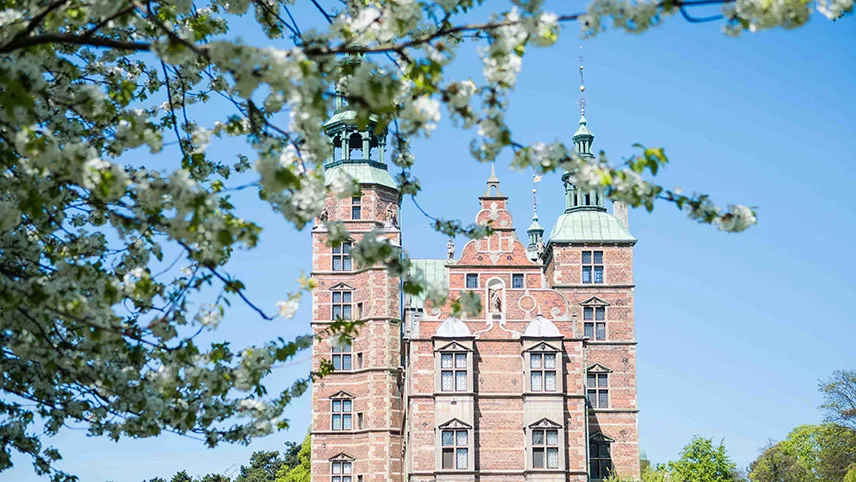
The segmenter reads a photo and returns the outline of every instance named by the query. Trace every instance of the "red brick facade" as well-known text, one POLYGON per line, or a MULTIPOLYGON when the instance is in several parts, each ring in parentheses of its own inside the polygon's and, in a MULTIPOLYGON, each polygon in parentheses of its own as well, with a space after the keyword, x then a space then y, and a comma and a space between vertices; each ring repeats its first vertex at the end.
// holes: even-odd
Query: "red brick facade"
MULTIPOLYGON (((636 383, 636 349, 633 306, 633 242, 548 242, 542 256, 535 256, 519 241, 497 181, 482 198, 476 220, 496 228, 489 238, 465 243, 458 257, 441 263, 451 300, 470 290, 481 296, 483 313, 452 321, 450 305, 437 306, 402 297, 398 280, 379 268, 334 270, 332 248, 325 244, 326 232, 320 225, 313 230, 313 275, 320 285, 313 293, 313 330, 320 334, 332 320, 334 307, 347 303, 333 293, 350 292, 351 316, 367 321, 348 351, 333 352, 332 342, 317 342, 313 348, 314 368, 337 355, 351 355, 350 364, 316 383, 312 390, 312 482, 331 482, 342 462, 349 464, 351 482, 412 481, 571 481, 600 480, 600 467, 611 468, 621 476, 639 476, 636 383), (583 252, 597 253, 603 275, 597 282, 583 283, 583 252), (345 414, 351 414, 349 429, 342 420, 345 414), (585 323, 593 323, 588 338, 585 323)), ((330 198, 327 211, 332 219, 345 220, 355 242, 372 229, 382 231, 395 243, 401 243, 401 232, 385 218, 390 203, 397 210, 398 194, 391 188, 363 183, 361 220, 350 221, 353 200, 330 198)))

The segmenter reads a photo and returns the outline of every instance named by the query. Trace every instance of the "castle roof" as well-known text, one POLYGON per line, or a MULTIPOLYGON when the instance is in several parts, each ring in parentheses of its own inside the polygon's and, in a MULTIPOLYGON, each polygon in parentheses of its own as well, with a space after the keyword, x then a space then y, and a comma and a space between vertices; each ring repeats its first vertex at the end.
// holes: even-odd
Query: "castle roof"
POLYGON ((347 174, 361 184, 376 184, 395 189, 399 188, 389 173, 385 164, 377 162, 373 162, 358 160, 339 160, 327 165, 324 173, 325 179, 325 184, 330 185, 335 177, 338 173, 343 173, 347 174))
MULTIPOLYGON (((446 261, 441 259, 411 259, 410 272, 413 275, 417 270, 421 271, 428 285, 437 285, 445 287, 448 286, 448 270, 446 266, 446 261)), ((409 308, 416 309, 423 309, 426 295, 422 293, 418 295, 410 295, 409 308)))
POLYGON ((611 242, 634 243, 638 240, 631 235, 625 226, 616 216, 602 211, 592 210, 581 210, 562 214, 557 220, 551 232, 548 243, 575 242, 611 242))

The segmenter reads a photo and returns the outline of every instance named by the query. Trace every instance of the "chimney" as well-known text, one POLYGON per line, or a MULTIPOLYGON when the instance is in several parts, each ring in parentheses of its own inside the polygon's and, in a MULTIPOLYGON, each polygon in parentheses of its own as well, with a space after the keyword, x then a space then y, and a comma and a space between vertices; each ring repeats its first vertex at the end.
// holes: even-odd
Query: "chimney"
POLYGON ((624 224, 625 228, 629 230, 628 209, 627 204, 621 201, 613 201, 613 215, 615 216, 624 224))

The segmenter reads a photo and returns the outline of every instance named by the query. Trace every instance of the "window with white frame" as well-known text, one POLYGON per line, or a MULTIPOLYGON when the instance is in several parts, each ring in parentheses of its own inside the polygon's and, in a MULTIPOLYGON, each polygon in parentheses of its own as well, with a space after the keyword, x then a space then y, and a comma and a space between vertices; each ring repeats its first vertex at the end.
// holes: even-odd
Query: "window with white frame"
POLYGON ((474 289, 478 288, 478 274, 470 273, 471 274, 466 274, 466 285, 465 285, 467 289, 474 289))
POLYGON ((512 288, 515 289, 520 289, 524 288, 524 275, 522 274, 512 274, 512 288))
POLYGON ((540 353, 532 352, 530 355, 530 383, 531 391, 538 392, 544 391, 548 392, 552 392, 556 391, 557 362, 557 353, 540 353))
POLYGON ((346 398, 335 398, 331 400, 332 407, 331 424, 331 429, 335 431, 346 430, 352 430, 352 420, 353 400, 346 398))
POLYGON ((361 220, 361 196, 353 196, 351 200, 351 220, 361 220))
POLYGON ((331 469, 332 477, 331 482, 352 482, 352 462, 348 461, 333 461, 331 464, 331 469))
POLYGON ((464 429, 444 429, 441 433, 441 465, 442 469, 464 470, 468 468, 468 461, 469 457, 468 450, 468 430, 464 429))
POLYGON ((440 352, 441 384, 441 391, 467 391, 467 375, 468 365, 466 352, 440 352))
POLYGON ((608 383, 608 372, 587 372, 587 398, 589 403, 592 408, 609 408, 608 383))
POLYGON ((582 251, 582 284, 604 284, 603 251, 582 251))
POLYGON ((606 324, 605 320, 606 316, 606 306, 586 306, 583 308, 584 328, 584 336, 594 340, 606 340, 606 324))
POLYGON ((332 346, 332 361, 333 369, 337 371, 342 370, 352 370, 352 346, 350 341, 346 340, 340 340, 332 346))
POLYGON ((352 271, 352 262, 350 254, 352 243, 348 241, 346 241, 332 248, 332 271, 352 271))
POLYGON ((535 469, 554 469, 559 467, 559 433, 558 429, 532 429, 531 433, 532 437, 532 467, 535 469))
POLYGON ((337 290, 332 292, 332 320, 352 320, 352 291, 337 290))

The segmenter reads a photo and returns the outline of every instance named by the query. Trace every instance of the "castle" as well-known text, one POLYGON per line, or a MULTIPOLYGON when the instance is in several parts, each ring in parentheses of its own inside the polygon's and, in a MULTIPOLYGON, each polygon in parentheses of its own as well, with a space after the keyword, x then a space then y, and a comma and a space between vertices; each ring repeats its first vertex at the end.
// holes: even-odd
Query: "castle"
MULTIPOLYGON (((401 198, 385 162, 386 132, 376 132, 374 121, 361 128, 345 101, 339 98, 336 112, 324 126, 337 154, 326 166, 326 177, 343 171, 361 183, 360 195, 345 199, 328 197, 323 218, 344 222, 353 240, 330 248, 323 223, 318 222, 312 232, 314 290, 312 328, 319 335, 337 318, 365 321, 352 342, 316 341, 313 347, 313 370, 330 361, 335 371, 312 386, 311 454, 312 482, 545 481, 598 481, 611 473, 637 478, 640 470, 638 439, 632 255, 636 239, 628 232, 627 207, 617 202, 609 214, 601 192, 581 192, 563 176, 566 208, 546 238, 535 210, 525 244, 518 239, 499 181, 492 169, 475 221, 495 228, 490 237, 467 242, 458 255, 451 244, 442 259, 412 259, 412 270, 420 270, 428 282, 448 286, 451 301, 467 290, 479 294, 484 310, 477 316, 452 317, 450 306, 433 306, 424 297, 404 295, 399 280, 379 266, 358 268, 350 258, 351 245, 369 233, 379 233, 401 247, 402 234, 397 221, 401 198)), ((591 157, 593 133, 588 129, 582 102, 581 118, 573 139, 578 154, 591 157)))

